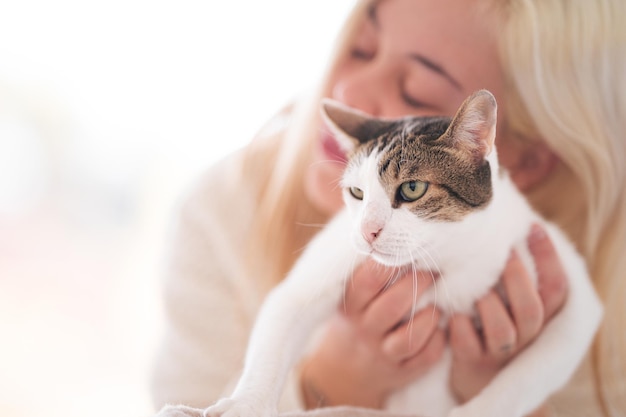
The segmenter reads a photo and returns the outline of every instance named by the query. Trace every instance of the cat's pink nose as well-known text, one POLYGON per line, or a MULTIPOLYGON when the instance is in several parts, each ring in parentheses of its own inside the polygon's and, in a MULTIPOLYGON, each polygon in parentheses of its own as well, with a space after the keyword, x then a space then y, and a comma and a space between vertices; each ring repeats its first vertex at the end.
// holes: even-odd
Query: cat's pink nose
POLYGON ((371 244, 377 239, 380 234, 383 228, 379 226, 374 224, 364 224, 362 228, 362 234, 364 238, 367 242, 371 244))

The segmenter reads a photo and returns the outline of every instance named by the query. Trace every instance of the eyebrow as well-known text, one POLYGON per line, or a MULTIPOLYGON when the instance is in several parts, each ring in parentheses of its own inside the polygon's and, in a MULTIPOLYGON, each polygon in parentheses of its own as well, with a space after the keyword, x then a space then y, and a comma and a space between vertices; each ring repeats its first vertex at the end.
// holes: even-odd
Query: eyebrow
MULTIPOLYGON (((427 68, 443 77, 451 83, 454 88, 460 91, 462 87, 458 81, 453 77, 440 65, 418 53, 409 54, 409 58, 423 65, 427 68)), ((379 1, 373 1, 370 5, 367 11, 367 17, 374 26, 376 28, 380 30, 377 14, 377 8, 379 1)))

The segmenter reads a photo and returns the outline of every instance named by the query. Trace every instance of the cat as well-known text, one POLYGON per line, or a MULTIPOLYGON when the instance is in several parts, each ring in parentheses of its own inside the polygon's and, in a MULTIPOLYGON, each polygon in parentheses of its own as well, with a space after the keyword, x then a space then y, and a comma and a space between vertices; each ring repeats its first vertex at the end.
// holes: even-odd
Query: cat
POLYGON ((424 417, 522 417, 536 409, 554 392, 566 383, 582 360, 601 321, 602 306, 588 275, 584 261, 561 231, 537 215, 514 185, 505 170, 499 169, 495 146, 497 104, 490 91, 480 90, 468 97, 453 117, 409 117, 393 120, 377 119, 329 100, 323 101, 323 117, 349 158, 342 180, 345 206, 310 243, 284 281, 268 294, 259 314, 250 339, 243 373, 232 395, 207 408, 203 415, 211 417, 270 417, 277 414, 277 405, 288 372, 302 354, 313 330, 333 313, 341 303, 344 286, 355 267, 369 257, 386 266, 438 271, 438 281, 419 300, 414 310, 435 303, 443 313, 458 312, 471 314, 476 300, 496 285, 512 250, 516 251, 530 270, 535 270, 525 241, 532 223, 542 224, 556 248, 569 280, 567 301, 534 341, 510 361, 479 394, 464 404, 457 404, 448 384, 451 356, 449 349, 431 371, 389 399, 386 410, 424 417))

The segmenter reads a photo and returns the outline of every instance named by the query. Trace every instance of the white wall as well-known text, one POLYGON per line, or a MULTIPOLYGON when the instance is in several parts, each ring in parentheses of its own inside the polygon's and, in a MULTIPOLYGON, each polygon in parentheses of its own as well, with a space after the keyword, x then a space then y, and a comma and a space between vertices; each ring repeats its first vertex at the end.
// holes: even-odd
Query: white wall
POLYGON ((319 0, 308 2, 288 0, 246 1, 183 0, 179 1, 117 0, 8 0, 0 3, 0 339, 0 416, 11 417, 36 415, 59 416, 145 416, 150 413, 146 376, 159 327, 158 279, 160 255, 172 201, 198 172, 224 154, 246 143, 259 126, 288 99, 311 84, 320 72, 339 26, 353 0, 319 0))

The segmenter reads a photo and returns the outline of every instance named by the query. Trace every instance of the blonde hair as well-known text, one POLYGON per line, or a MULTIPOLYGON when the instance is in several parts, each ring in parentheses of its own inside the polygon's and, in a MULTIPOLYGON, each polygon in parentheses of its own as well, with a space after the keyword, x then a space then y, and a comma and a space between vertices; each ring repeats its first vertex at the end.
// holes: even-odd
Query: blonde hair
MULTIPOLYGON (((593 349, 592 356, 598 394, 608 416, 626 414, 626 322, 626 304, 622 298, 626 293, 626 212, 626 65, 626 31, 620 28, 626 20, 624 0, 492 0, 490 4, 502 15, 502 27, 498 29, 502 66, 506 81, 507 127, 524 138, 541 138, 562 161, 548 181, 527 196, 543 215, 559 224, 570 235, 586 258, 595 286, 605 305, 605 319, 593 349)), ((331 64, 315 94, 297 102, 290 112, 291 119, 285 129, 263 140, 255 141, 247 151, 247 178, 256 178, 259 202, 255 230, 251 231, 250 250, 250 266, 266 290, 282 279, 297 257, 300 249, 308 242, 318 229, 310 225, 324 224, 328 219, 308 202, 302 188, 313 141, 319 127, 318 106, 320 98, 328 93, 329 77, 340 60, 372 1, 366 0, 357 3, 339 38, 331 64)))
POLYGON ((527 136, 538 135, 549 146, 562 162, 558 172, 542 187, 529 196, 535 207, 569 233, 586 259, 597 290, 604 302, 606 311, 603 326, 596 339, 592 354, 598 389, 607 415, 624 415, 626 411, 626 304, 623 299, 626 294, 626 157, 626 33, 622 26, 626 20, 626 8, 623 0, 510 0, 501 40, 502 64, 509 83, 507 92, 508 122, 527 136))
POLYGON ((259 191, 258 197, 259 205, 254 229, 251 233, 249 249, 249 267, 259 278, 259 286, 264 290, 268 290, 282 280, 297 258, 301 250, 328 219, 328 215, 320 212, 308 201, 303 189, 305 171, 310 161, 314 139, 318 137, 319 124, 319 105, 321 98, 328 95, 329 78, 335 69, 340 57, 344 55, 349 42, 372 1, 362 1, 356 3, 340 33, 327 69, 316 90, 302 97, 293 104, 288 111, 290 120, 282 130, 251 144, 247 149, 246 178, 257 178, 259 182, 256 187, 259 191))

